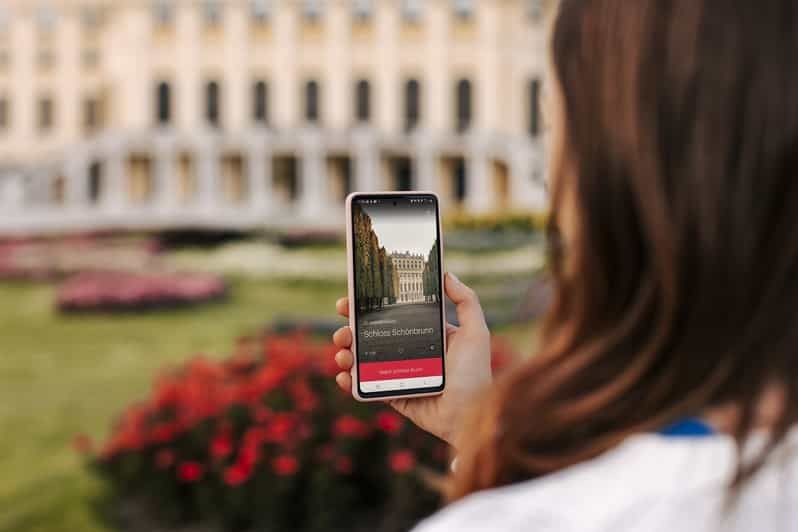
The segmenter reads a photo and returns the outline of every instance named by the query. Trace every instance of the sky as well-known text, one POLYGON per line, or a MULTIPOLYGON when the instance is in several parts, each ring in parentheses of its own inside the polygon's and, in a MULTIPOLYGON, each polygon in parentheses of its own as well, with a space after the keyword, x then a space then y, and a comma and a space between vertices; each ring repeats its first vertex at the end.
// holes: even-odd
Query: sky
POLYGON ((426 257, 436 240, 436 219, 434 207, 410 206, 401 206, 395 207, 391 205, 369 206, 363 205, 363 210, 371 217, 373 226, 381 245, 385 247, 387 252, 403 252, 408 251, 415 254, 420 254, 426 257))

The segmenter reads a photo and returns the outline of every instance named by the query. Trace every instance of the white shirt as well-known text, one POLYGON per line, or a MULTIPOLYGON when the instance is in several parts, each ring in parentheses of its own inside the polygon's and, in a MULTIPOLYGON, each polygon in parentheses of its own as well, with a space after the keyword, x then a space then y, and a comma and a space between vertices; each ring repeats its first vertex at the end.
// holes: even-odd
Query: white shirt
POLYGON ((729 480, 736 469, 736 453, 732 438, 721 435, 697 438, 685 437, 668 437, 652 434, 632 436, 616 448, 593 460, 535 480, 474 494, 447 507, 418 526, 416 532, 687 532, 798 532, 798 431, 794 431, 788 440, 744 489, 738 504, 729 512, 724 511, 729 480))

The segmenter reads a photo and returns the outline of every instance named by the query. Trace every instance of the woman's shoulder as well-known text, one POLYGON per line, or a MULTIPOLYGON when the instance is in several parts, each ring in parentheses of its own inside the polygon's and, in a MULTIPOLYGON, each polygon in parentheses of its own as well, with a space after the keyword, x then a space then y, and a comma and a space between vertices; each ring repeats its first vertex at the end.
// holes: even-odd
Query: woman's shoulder
MULTIPOLYGON (((720 436, 701 438, 666 438, 656 435, 641 435, 630 438, 620 446, 598 458, 542 478, 475 494, 446 508, 420 525, 415 532, 472 531, 511 531, 523 530, 569 532, 648 530, 679 530, 685 532, 709 530, 711 521, 719 516, 724 504, 729 480, 735 469, 736 449, 731 438, 720 436)), ((781 494, 794 503, 798 497, 798 483, 794 483, 788 491, 770 490, 767 477, 775 472, 765 470, 750 487, 751 496, 745 497, 739 511, 746 512, 749 505, 763 509, 772 504, 780 504, 781 494)), ((793 526, 798 525, 798 516, 793 509, 785 518, 793 526)), ((789 468, 798 476, 798 457, 792 455, 789 468)), ((770 528, 757 529, 782 530, 779 520, 770 528)), ((772 470, 784 468, 768 466, 772 470)), ((771 512, 780 517, 784 513, 771 512)))

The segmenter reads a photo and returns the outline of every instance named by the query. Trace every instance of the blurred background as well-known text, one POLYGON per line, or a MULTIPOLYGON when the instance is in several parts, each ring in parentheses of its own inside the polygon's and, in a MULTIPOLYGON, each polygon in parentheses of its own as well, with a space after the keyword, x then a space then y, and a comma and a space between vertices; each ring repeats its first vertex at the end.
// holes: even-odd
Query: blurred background
MULTIPOLYGON (((343 321, 333 315, 334 302, 346 289, 343 200, 350 191, 424 189, 440 193, 444 211, 445 267, 476 287, 503 352, 529 353, 547 297, 541 229, 545 223, 544 130, 538 103, 547 62, 546 22, 555 0, 0 0, 0 435, 0 531, 158 529, 108 517, 119 498, 119 477, 96 473, 98 451, 126 406, 146 399, 159 372, 203 356, 227 369, 229 360, 263 354, 251 344, 282 336, 302 345, 320 345, 343 321)), ((198 519, 194 514, 160 522, 166 531, 198 519)), ((136 446, 135 452, 164 451, 161 447, 136 446)), ((347 446, 356 461, 377 459, 358 454, 347 446)), ((234 483, 220 481, 218 489, 231 490, 234 483)))

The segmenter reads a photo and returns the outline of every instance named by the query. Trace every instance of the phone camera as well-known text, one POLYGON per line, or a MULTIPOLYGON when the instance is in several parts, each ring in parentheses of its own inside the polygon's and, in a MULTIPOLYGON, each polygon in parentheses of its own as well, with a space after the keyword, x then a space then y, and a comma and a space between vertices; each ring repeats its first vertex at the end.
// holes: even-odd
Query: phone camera
POLYGON ((395 200, 393 203, 394 206, 397 206, 397 202, 395 200))

